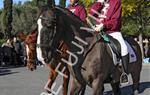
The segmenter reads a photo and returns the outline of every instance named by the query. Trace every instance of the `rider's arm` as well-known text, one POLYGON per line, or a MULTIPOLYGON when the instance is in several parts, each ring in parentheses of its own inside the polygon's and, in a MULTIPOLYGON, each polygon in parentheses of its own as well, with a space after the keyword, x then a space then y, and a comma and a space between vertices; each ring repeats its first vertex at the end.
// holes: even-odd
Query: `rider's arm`
POLYGON ((111 10, 107 13, 107 17, 108 18, 104 19, 104 23, 102 24, 104 24, 104 28, 107 30, 114 31, 120 31, 121 25, 121 12, 122 14, 121 10, 122 12, 121 6, 121 2, 113 2, 115 3, 111 5, 114 5, 109 9, 111 10))
POLYGON ((102 3, 98 2, 96 2, 91 6, 89 14, 93 16, 98 17, 98 15, 94 12, 93 11, 93 10, 99 13, 101 12, 99 11, 101 11, 103 7, 102 3))
POLYGON ((85 8, 81 6, 80 8, 79 15, 80 19, 85 22, 86 22, 87 13, 86 12, 85 8))

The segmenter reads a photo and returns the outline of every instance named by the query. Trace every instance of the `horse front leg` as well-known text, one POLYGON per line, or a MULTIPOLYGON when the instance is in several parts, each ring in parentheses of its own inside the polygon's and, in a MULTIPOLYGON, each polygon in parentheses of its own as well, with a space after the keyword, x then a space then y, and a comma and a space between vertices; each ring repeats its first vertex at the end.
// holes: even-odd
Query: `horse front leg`
POLYGON ((63 95, 67 95, 69 82, 70 78, 70 74, 68 69, 65 69, 64 74, 68 76, 66 78, 64 75, 63 80, 63 95))
POLYGON ((120 86, 120 82, 115 82, 117 83, 111 83, 112 89, 114 94, 112 95, 121 95, 121 92, 119 84, 120 86))
POLYGON ((46 85, 45 90, 48 92, 46 93, 51 93, 51 91, 50 91, 53 84, 58 74, 55 70, 51 68, 51 70, 49 76, 48 84, 46 85))
POLYGON ((92 83, 93 95, 103 95, 103 80, 102 82, 103 78, 101 77, 96 77, 98 78, 94 79, 92 83))
POLYGON ((80 92, 80 95, 84 95, 85 94, 86 86, 87 85, 83 86, 80 92))
POLYGON ((70 95, 79 95, 80 93, 81 92, 81 95, 84 95, 83 91, 82 93, 81 91, 85 89, 82 87, 85 87, 81 85, 76 79, 73 79, 72 81, 71 88, 70 95))

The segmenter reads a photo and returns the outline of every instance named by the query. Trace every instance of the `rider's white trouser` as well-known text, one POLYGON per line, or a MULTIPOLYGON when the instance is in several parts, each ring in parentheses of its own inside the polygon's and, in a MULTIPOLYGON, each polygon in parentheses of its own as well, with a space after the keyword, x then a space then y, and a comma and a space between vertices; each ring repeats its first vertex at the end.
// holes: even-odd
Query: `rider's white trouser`
POLYGON ((117 40, 118 40, 121 46, 121 55, 124 56, 128 54, 128 50, 127 45, 126 45, 121 33, 122 32, 112 32, 114 33, 110 33, 109 35, 116 39, 117 40))

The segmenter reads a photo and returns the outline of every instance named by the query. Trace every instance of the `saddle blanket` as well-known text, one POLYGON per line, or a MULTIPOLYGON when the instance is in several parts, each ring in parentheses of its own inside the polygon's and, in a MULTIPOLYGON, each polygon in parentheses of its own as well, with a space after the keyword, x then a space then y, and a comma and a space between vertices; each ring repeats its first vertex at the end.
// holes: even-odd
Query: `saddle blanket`
POLYGON ((130 58, 129 62, 132 63, 138 60, 137 59, 137 58, 135 53, 133 49, 127 41, 125 41, 126 44, 128 48, 129 56, 130 57, 129 60, 130 58))
MULTIPOLYGON (((128 48, 129 56, 129 63, 132 63, 136 61, 137 59, 136 55, 133 49, 127 41, 125 41, 126 44, 128 48)), ((117 65, 119 63, 121 63, 121 60, 118 61, 115 53, 112 51, 114 64, 117 65)))

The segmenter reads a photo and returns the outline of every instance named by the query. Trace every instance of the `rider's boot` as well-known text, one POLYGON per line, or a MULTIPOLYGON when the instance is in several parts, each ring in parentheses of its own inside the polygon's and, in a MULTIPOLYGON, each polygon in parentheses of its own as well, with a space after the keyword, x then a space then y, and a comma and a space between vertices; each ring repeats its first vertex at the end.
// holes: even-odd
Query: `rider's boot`
POLYGON ((126 54, 128 55, 122 56, 122 60, 123 72, 120 78, 121 85, 122 84, 124 85, 129 84, 128 70, 129 58, 129 54, 126 54))

